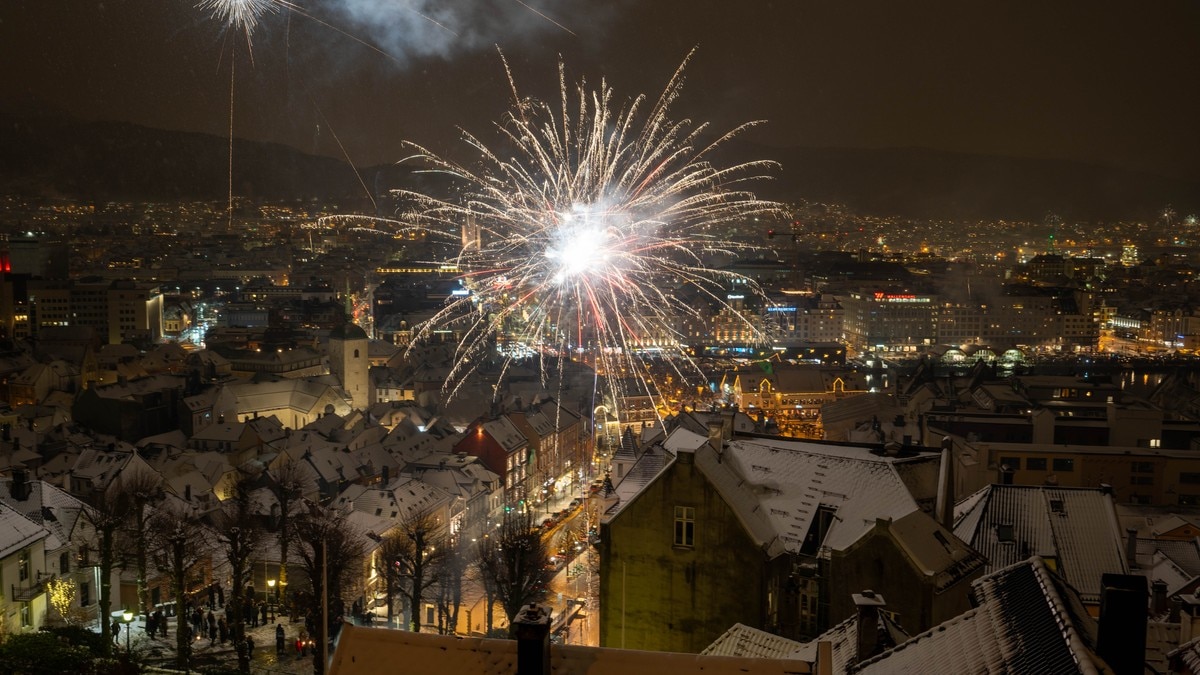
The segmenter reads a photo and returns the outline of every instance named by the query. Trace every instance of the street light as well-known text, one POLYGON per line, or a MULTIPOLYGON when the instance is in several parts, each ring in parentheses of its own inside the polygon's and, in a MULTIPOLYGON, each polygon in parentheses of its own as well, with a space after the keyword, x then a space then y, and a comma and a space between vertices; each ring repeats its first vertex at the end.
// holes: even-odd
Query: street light
POLYGON ((130 610, 126 609, 123 612, 122 617, 125 624, 127 648, 127 656, 131 656, 131 647, 130 643, 131 625, 134 615, 130 610))
POLYGON ((268 589, 268 608, 271 612, 270 621, 274 623, 274 606, 272 600, 278 599, 276 593, 275 595, 276 580, 272 578, 267 580, 268 589))

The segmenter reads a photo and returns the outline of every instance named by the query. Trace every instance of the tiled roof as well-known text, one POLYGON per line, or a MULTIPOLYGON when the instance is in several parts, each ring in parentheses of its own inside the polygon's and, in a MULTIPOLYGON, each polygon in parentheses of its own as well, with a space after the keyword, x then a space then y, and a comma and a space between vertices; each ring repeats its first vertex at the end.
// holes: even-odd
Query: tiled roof
POLYGON ((1155 555, 1160 555, 1168 559, 1189 577, 1200 576, 1200 548, 1195 540, 1165 540, 1138 538, 1136 543, 1137 547, 1137 557, 1139 565, 1156 564, 1155 555))
POLYGON ((50 533, 47 529, 28 519, 18 511, 5 503, 0 502, 0 560, 35 542, 47 538, 50 533))
POLYGON ((804 643, 778 636, 763 630, 737 623, 730 628, 699 653, 703 655, 748 657, 765 658, 782 658, 803 648, 804 643))
POLYGON ((982 488, 983 495, 960 503, 956 509, 955 534, 988 559, 988 572, 996 571, 1034 555, 1056 559, 1056 568, 1088 603, 1099 603, 1102 574, 1107 573, 1127 573, 1129 569, 1111 496, 1098 489, 1037 486, 994 485, 982 488))
POLYGON ((976 582, 977 607, 857 666, 853 671, 873 675, 888 675, 894 673, 953 673, 957 675, 988 674, 1037 675, 1092 674, 1113 672, 1095 655, 1097 622, 1088 615, 1079 599, 1067 585, 1035 557, 1000 570, 976 582))

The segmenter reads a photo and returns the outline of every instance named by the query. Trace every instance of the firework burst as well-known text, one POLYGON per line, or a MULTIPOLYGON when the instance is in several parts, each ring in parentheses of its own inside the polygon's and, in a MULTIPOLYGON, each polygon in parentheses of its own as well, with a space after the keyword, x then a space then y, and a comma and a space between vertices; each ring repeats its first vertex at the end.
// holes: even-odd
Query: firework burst
POLYGON ((453 330, 462 336, 445 388, 453 395, 489 355, 500 355, 505 368, 516 358, 538 358, 545 379, 547 360, 569 356, 591 362, 600 374, 638 378, 652 388, 638 364, 644 353, 681 353, 680 319, 701 316, 694 304, 698 295, 722 304, 733 284, 744 292, 756 292, 756 284, 740 275, 710 268, 713 259, 735 255, 749 246, 732 242, 724 233, 738 224, 782 214, 780 204, 757 199, 744 185, 773 171, 773 162, 755 161, 721 167, 713 161, 714 150, 754 122, 713 137, 706 124, 672 120, 669 113, 681 90, 686 58, 658 99, 637 98, 614 110, 612 89, 603 82, 595 89, 568 86, 563 65, 559 66, 560 100, 552 104, 521 97, 505 63, 514 105, 497 127, 503 148, 494 150, 472 134, 463 135, 478 160, 469 166, 444 159, 418 147, 416 157, 432 170, 457 177, 461 190, 454 200, 401 191, 416 207, 406 216, 425 231, 462 239, 454 244, 467 295, 459 295, 417 331, 417 344, 439 331, 453 330))
POLYGON ((261 17, 270 12, 276 11, 281 3, 277 0, 200 0, 197 6, 203 10, 208 11, 218 20, 230 28, 244 32, 249 40, 261 17))

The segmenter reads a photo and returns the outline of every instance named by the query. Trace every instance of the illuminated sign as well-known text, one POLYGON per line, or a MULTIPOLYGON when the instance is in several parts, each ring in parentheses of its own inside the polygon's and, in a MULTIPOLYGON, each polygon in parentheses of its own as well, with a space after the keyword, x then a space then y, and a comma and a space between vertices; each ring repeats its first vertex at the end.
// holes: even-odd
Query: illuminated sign
POLYGON ((745 295, 735 294, 731 294, 727 295, 727 300, 739 300, 744 299, 745 295))
POLYGON ((460 288, 452 291, 451 294, 453 296, 466 296, 470 295, 470 291, 467 289, 460 288))
POLYGON ((924 297, 913 294, 898 294, 886 293, 877 291, 873 294, 876 301, 887 302, 912 303, 928 303, 932 301, 929 297, 924 297))
POLYGON ((766 309, 769 312, 795 312, 797 308, 793 307, 770 307, 766 309))

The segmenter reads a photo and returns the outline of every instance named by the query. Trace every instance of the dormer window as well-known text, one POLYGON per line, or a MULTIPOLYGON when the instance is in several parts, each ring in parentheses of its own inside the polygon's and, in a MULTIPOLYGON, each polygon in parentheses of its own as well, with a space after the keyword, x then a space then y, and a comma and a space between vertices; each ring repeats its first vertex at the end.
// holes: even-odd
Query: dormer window
POLYGON ((1011 543, 1015 542, 1014 531, 1012 524, 998 524, 996 527, 996 532, 997 540, 1002 543, 1011 543))

